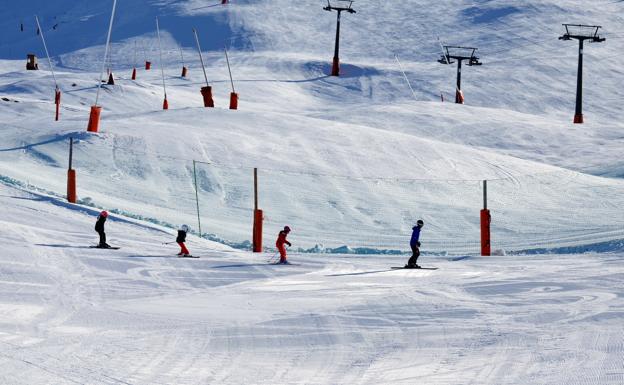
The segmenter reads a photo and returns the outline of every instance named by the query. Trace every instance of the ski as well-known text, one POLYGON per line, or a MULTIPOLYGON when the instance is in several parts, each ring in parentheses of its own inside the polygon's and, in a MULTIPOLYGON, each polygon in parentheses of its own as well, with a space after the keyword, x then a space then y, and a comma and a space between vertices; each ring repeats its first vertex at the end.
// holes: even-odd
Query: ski
POLYGON ((176 256, 179 258, 196 258, 196 259, 200 258, 199 256, 185 255, 187 256, 181 255, 176 256))
POLYGON ((404 267, 394 266, 390 268, 393 270, 403 269, 416 270, 436 270, 439 268, 435 267, 426 267, 414 268, 404 267))
POLYGON ((121 248, 119 247, 105 247, 93 246, 89 246, 89 248, 105 249, 118 250, 121 248))

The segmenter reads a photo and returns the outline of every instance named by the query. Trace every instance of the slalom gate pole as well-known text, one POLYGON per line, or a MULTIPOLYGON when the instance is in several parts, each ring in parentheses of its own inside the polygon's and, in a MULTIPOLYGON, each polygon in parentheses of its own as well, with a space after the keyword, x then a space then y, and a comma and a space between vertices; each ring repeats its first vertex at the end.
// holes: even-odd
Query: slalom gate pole
POLYGON ((169 108, 168 104, 166 88, 165 80, 163 63, 162 56, 162 51, 160 35, 159 30, 159 24, 158 17, 156 17, 156 23, 158 40, 159 50, 160 65, 161 69, 163 86, 164 96, 163 106, 163 110, 167 110, 169 108))
POLYGON ((193 31, 195 38, 197 47, 203 72, 205 78, 206 86, 201 88, 201 93, 203 97, 204 107, 214 107, 214 103, 212 95, 212 89, 208 81, 204 62, 198 37, 197 30, 193 27, 193 31))
POLYGON ((230 107, 228 107, 232 110, 237 110, 238 106, 238 95, 235 91, 234 86, 229 59, 227 48, 224 48, 225 55, 230 79, 232 91, 230 95, 230 107))
POLYGON ((110 41, 112 29, 116 7, 117 0, 114 0, 113 5, 105 49, 105 52, 98 84, 98 86, 95 103, 91 108, 91 111, 88 126, 88 132, 98 132, 99 126, 101 108, 102 107, 98 106, 99 96, 101 88, 103 75, 105 68, 108 55, 110 41))
POLYGON ((38 28, 41 32, 40 34, 43 44, 53 78, 55 85, 55 121, 59 120, 60 107, 61 97, 61 91, 58 85, 58 83, 55 75, 53 65, 49 53, 45 39, 43 29, 41 28, 39 20, 37 15, 35 15, 36 23, 38 28))

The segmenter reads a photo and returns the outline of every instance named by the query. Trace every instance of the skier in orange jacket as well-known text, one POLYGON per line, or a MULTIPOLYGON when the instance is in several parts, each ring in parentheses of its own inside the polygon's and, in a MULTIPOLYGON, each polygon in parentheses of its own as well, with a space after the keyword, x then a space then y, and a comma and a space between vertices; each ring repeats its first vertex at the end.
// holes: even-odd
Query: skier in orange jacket
POLYGON ((280 259, 279 264, 288 264, 286 251, 285 244, 287 244, 290 248, 291 244, 286 238, 288 234, 289 234, 291 230, 289 226, 285 226, 283 230, 279 232, 278 237, 276 242, 276 246, 280 254, 280 259))

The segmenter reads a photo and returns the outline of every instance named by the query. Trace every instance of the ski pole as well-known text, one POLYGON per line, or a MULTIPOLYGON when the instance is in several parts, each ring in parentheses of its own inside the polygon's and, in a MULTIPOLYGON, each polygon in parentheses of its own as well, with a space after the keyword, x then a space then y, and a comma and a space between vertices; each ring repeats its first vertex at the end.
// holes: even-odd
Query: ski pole
POLYGON ((279 251, 277 252, 270 257, 269 260, 266 261, 269 263, 273 262, 274 258, 275 260, 277 256, 279 252, 279 251))
POLYGON ((164 242, 161 244, 166 245, 172 244, 177 242, 175 242, 175 241, 173 242, 164 242))

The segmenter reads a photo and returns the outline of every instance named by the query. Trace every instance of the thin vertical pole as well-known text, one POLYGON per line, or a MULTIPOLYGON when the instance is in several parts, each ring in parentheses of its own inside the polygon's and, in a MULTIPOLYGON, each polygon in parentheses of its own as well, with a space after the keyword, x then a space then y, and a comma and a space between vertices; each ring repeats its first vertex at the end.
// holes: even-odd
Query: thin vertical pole
POLYGON ((487 209, 487 180, 484 180, 483 183, 483 209, 487 209))
POLYGON ((199 203, 198 194, 197 180, 196 169, 196 162, 197 161, 193 160, 193 169, 194 181, 196 200, 197 216, 199 233, 200 239, 202 236, 201 226, 200 215, 199 203))
POLYGON ((460 91, 461 93, 461 78, 462 60, 458 58, 457 75, 456 94, 456 103, 460 103, 459 94, 460 91))
POLYGON ((579 41, 579 52, 578 63, 577 82, 577 86, 575 114, 575 122, 582 123, 582 103, 583 81, 583 59, 584 39, 580 38, 579 41))
POLYGON ((73 157, 73 137, 70 137, 70 141, 69 158, 69 165, 68 169, 70 170, 72 169, 73 157))
POLYGON ((415 100, 416 98, 415 92, 408 78, 398 57, 398 55, 395 55, 395 58, 403 75, 406 82, 407 82, 408 86, 410 89, 415 100))
POLYGON ((199 55, 204 75, 205 76, 206 86, 210 86, 209 85, 206 72, 202 54, 200 45, 197 32, 196 29, 193 29, 193 31, 195 38, 199 55))
POLYGON ((180 45, 179 50, 180 48, 181 59, 183 67, 185 66, 183 51, 182 47, 180 45))
POLYGON ((109 47, 112 30, 113 23, 115 12, 117 0, 114 0, 113 5, 109 26, 108 34, 105 49, 105 53, 102 65, 100 77, 98 85, 98 88, 96 96, 95 106, 97 106, 98 101, 102 83, 103 74, 106 66, 106 62, 108 57, 109 47))
POLYGON ((162 77, 163 86, 164 94, 165 99, 167 99, 167 95, 166 88, 164 70, 163 62, 162 57, 162 51, 160 35, 159 30, 159 24, 158 17, 156 17, 157 35, 158 39, 159 51, 160 64, 162 77))
POLYGON ((43 30, 40 25, 39 20, 37 15, 35 15, 37 26, 41 32, 41 37, 44 47, 47 58, 49 63, 50 69, 51 72, 55 83, 55 86, 57 90, 59 89, 57 81, 55 75, 54 70, 49 53, 45 39, 44 35, 43 30))
POLYGON ((234 85, 232 77, 232 75, 229 60, 227 49, 228 48, 224 48, 226 59, 227 64, 229 73, 230 80, 231 82, 232 92, 235 92, 234 85))
POLYGON ((254 168, 254 210, 258 210, 258 169, 256 168, 254 168))

